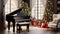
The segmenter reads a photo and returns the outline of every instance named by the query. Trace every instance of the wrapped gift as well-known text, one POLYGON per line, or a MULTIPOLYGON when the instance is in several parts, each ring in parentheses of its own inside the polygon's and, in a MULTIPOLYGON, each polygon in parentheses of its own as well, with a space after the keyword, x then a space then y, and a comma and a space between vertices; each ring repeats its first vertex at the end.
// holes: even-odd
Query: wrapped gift
POLYGON ((36 19, 34 18, 32 18, 32 22, 31 20, 32 25, 36 25, 36 19))
POLYGON ((43 28, 47 28, 48 26, 48 21, 44 21, 46 22, 42 23, 41 27, 43 28))
POLYGON ((39 27, 41 27, 41 25, 40 21, 37 21, 36 25, 39 27))

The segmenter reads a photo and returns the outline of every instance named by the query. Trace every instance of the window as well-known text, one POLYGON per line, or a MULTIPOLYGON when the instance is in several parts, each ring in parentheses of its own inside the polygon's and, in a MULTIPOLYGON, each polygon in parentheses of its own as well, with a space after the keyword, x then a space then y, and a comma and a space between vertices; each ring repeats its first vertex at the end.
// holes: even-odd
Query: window
MULTIPOLYGON (((7 1, 5 5, 5 15, 6 15, 18 9, 18 1, 16 0, 7 0, 7 1)), ((7 25, 7 20, 6 23, 7 25)))
POLYGON ((31 3, 32 7, 31 5, 32 11, 31 9, 32 14, 31 14, 33 18, 35 17, 37 19, 42 19, 44 14, 46 3, 47 0, 43 1, 45 0, 30 0, 33 1, 31 3))
POLYGON ((12 12, 17 9, 18 5, 18 1, 16 0, 7 0, 7 3, 5 5, 5 14, 8 14, 12 12))

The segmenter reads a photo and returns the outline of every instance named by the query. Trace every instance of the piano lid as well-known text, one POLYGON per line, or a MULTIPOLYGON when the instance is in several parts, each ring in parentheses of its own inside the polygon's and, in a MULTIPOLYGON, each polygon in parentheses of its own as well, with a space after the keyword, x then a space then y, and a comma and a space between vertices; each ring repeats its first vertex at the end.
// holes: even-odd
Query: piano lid
POLYGON ((19 9, 12 12, 6 15, 13 15, 23 10, 21 9, 23 8, 19 8, 19 9))

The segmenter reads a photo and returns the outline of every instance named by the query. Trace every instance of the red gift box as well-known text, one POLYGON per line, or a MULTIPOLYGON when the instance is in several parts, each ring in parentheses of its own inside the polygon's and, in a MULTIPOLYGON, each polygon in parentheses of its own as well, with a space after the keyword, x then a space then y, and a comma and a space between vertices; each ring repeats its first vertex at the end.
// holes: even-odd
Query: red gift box
POLYGON ((39 27, 41 27, 41 23, 38 21, 36 25, 39 27))
POLYGON ((46 22, 42 23, 41 27, 44 28, 48 28, 48 21, 44 21, 46 22))

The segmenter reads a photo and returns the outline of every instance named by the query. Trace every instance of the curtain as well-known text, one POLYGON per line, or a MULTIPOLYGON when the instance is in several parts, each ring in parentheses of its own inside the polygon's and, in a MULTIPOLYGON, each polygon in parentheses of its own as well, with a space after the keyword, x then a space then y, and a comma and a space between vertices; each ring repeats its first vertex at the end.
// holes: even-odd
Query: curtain
POLYGON ((33 19, 35 17, 37 19, 38 19, 42 20, 43 18, 44 13, 46 5, 46 1, 48 0, 30 0, 32 1, 31 4, 31 9, 32 7, 31 11, 32 15, 31 13, 32 17, 33 19))

